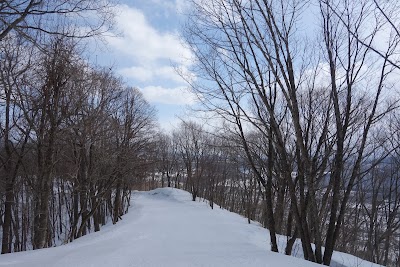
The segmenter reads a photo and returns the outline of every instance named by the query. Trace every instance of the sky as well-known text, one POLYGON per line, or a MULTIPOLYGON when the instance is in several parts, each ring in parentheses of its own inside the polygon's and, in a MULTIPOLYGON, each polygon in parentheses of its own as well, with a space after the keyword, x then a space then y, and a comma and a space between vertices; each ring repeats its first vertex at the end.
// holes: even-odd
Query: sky
MULTIPOLYGON (((175 69, 180 69, 183 73, 193 75, 189 72, 194 56, 186 46, 180 35, 188 8, 188 0, 114 0, 119 3, 116 7, 115 27, 119 37, 109 35, 105 37, 106 47, 96 48, 91 54, 92 60, 103 66, 112 67, 115 72, 123 78, 127 85, 139 88, 148 102, 158 110, 158 122, 162 129, 170 131, 179 123, 180 118, 187 118, 187 108, 196 104, 196 98, 190 91, 188 85, 175 69)), ((319 23, 312 14, 304 21, 307 25, 315 27, 319 23)))
POLYGON ((195 96, 191 94, 186 83, 176 70, 178 69, 185 73, 189 74, 188 68, 190 68, 193 57, 192 53, 186 46, 181 37, 180 32, 185 19, 184 13, 187 8, 187 1, 183 0, 120 0, 116 8, 116 31, 119 37, 111 36, 105 36, 106 46, 96 50, 91 56, 95 58, 97 64, 112 67, 117 75, 121 76, 128 85, 139 88, 148 102, 158 110, 158 120, 162 129, 171 130, 179 121, 179 117, 183 117, 187 106, 195 104, 195 96))

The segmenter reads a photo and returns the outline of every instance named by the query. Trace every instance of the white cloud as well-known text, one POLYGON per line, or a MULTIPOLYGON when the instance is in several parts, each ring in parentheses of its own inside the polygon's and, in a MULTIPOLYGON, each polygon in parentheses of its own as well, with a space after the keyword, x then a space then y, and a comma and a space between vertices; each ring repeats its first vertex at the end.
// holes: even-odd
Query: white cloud
POLYGON ((190 59, 193 57, 191 52, 184 44, 181 38, 177 32, 161 32, 150 25, 143 12, 135 8, 124 5, 118 5, 118 15, 116 19, 117 26, 124 36, 120 37, 108 37, 107 40, 112 47, 121 52, 134 58, 138 62, 149 65, 149 64, 159 60, 166 60, 178 64, 189 64, 186 59, 190 59))
POLYGON ((141 82, 149 82, 162 79, 167 80, 173 81, 179 84, 181 84, 185 82, 184 78, 180 74, 185 75, 183 76, 187 78, 196 79, 190 72, 185 65, 180 66, 178 70, 175 67, 166 65, 162 65, 157 67, 147 66, 134 66, 120 69, 119 72, 122 75, 129 78, 133 78, 141 82))
POLYGON ((148 86, 141 89, 144 96, 150 103, 158 103, 176 105, 192 105, 196 103, 197 99, 195 95, 186 87, 182 86, 174 88, 166 88, 159 86, 148 86))
POLYGON ((119 70, 119 72, 122 76, 129 77, 133 78, 139 81, 144 82, 151 80, 153 77, 154 76, 152 70, 144 67, 138 66, 132 66, 134 67, 124 68, 119 70))

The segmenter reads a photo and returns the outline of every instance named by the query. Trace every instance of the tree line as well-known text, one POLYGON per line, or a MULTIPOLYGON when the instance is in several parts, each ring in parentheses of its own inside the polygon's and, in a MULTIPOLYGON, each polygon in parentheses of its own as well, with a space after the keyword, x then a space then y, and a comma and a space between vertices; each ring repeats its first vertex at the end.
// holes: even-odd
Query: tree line
POLYGON ((52 39, 43 53, 25 43, 20 43, 15 39, 3 40, 0 45, 3 53, 0 68, 2 96, 1 144, 2 188, 2 252, 20 251, 31 247, 35 249, 48 247, 60 241, 67 242, 86 234, 92 230, 96 231, 110 219, 115 223, 128 210, 131 188, 145 168, 153 129, 155 125, 155 110, 145 100, 139 90, 125 85, 110 70, 92 67, 78 56, 73 43, 58 37, 52 39))
MULTIPOLYGON (((301 240, 301 249, 305 259, 327 265, 331 263, 333 251, 339 249, 352 252, 374 262, 396 265, 398 261, 398 180, 397 174, 398 130, 399 31, 398 1, 365 0, 357 2, 340 0, 291 1, 277 0, 260 1, 222 0, 207 1, 193 0, 183 32, 185 39, 195 58, 191 69, 196 78, 186 77, 199 101, 201 111, 213 117, 211 131, 214 135, 221 132, 232 140, 229 150, 239 149, 247 167, 236 168, 236 174, 249 174, 255 178, 243 181, 242 187, 255 187, 252 197, 257 197, 257 189, 263 197, 266 223, 270 233, 272 251, 280 252, 277 235, 284 234, 288 240, 285 254, 291 254, 295 239, 301 240)), ((199 177, 214 181, 217 171, 210 177, 203 168, 197 166, 203 161, 215 162, 209 154, 204 155, 201 148, 198 154, 181 153, 187 176, 187 188, 191 190, 194 198, 198 195, 199 177)), ((179 146, 197 149, 202 142, 201 136, 189 143, 184 142, 179 146)), ((192 132, 184 130, 182 135, 195 137, 192 132)), ((216 185, 208 185, 213 193, 216 185)), ((208 198, 215 195, 204 195, 208 198)))
POLYGON ((155 127, 155 110, 144 98, 138 89, 127 86, 111 69, 96 66, 85 59, 85 39, 89 37, 99 37, 112 26, 112 5, 107 1, 82 0, 76 1, 53 1, 34 0, 30 1, 2 1, 0 5, 0 132, 0 202, 2 248, 0 252, 5 253, 49 247, 72 241, 92 231, 97 231, 109 221, 116 223, 129 208, 131 189, 140 184, 150 160, 147 151, 151 149, 152 138, 155 127))

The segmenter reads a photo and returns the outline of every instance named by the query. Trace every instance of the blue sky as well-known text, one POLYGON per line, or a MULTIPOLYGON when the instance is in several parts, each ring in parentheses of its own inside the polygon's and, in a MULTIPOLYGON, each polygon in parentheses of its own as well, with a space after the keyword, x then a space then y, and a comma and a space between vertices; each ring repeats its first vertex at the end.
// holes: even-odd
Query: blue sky
POLYGON ((117 7, 116 26, 116 31, 120 33, 120 37, 106 36, 107 48, 97 49, 95 53, 97 63, 106 66, 112 66, 117 74, 122 76, 128 85, 138 87, 150 103, 155 106, 158 111, 158 118, 161 127, 168 130, 180 120, 175 115, 182 116, 186 106, 195 104, 195 97, 188 91, 188 86, 176 71, 176 67, 184 72, 190 74, 189 70, 191 63, 192 53, 185 45, 180 35, 180 29, 185 18, 184 14, 187 7, 184 0, 122 0, 117 7))

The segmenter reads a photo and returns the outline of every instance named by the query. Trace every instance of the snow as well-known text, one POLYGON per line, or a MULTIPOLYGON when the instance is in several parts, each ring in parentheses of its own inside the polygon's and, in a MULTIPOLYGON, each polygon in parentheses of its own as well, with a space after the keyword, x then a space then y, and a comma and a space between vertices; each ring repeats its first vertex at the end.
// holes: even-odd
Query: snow
MULTIPOLYGON (((0 256, 0 266, 96 266, 186 266, 278 266, 282 267, 289 266, 307 267, 322 266, 300 259, 269 251, 269 236, 267 230, 255 224, 248 224, 245 218, 217 207, 212 209, 204 202, 193 202, 189 193, 181 190, 169 188, 164 188, 146 192, 135 192, 132 198, 132 205, 127 215, 115 225, 107 225, 99 232, 87 235, 69 244, 53 248, 8 254, 0 256)), ((343 253, 334 253, 335 266, 356 266, 365 267, 374 265, 343 253)))

